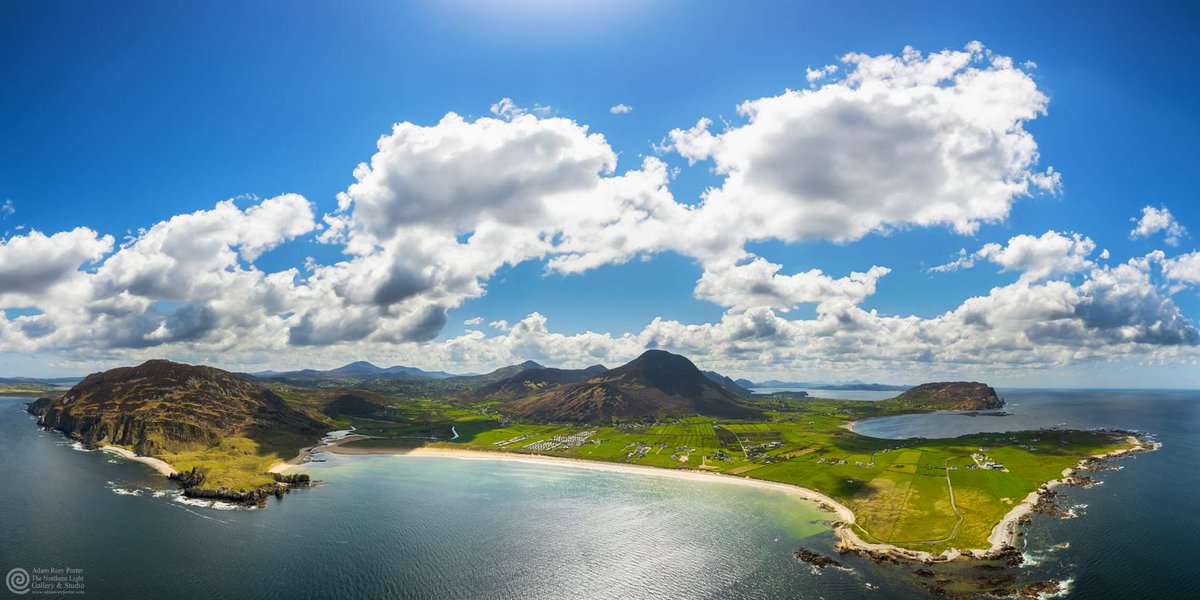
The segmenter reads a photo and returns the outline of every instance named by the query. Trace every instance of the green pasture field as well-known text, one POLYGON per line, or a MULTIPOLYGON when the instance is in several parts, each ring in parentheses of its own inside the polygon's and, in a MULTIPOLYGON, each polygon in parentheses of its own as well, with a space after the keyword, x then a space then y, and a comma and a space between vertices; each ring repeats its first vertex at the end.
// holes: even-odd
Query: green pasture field
POLYGON ((477 408, 427 401, 397 415, 433 415, 436 421, 390 427, 360 421, 359 431, 376 438, 350 443, 348 447, 388 447, 387 438, 403 438, 417 431, 448 432, 453 425, 460 437, 405 441, 437 447, 536 454, 674 468, 699 469, 801 486, 823 492, 849 507, 856 514, 858 531, 862 538, 936 553, 948 548, 986 548, 992 527, 1025 496, 1087 457, 1129 445, 1123 436, 1101 432, 1048 431, 973 435, 950 439, 885 440, 858 435, 847 428, 854 420, 905 411, 879 402, 789 399, 772 404, 783 407, 761 421, 730 421, 693 417, 656 423, 610 426, 506 422, 497 414, 481 414, 477 408), (531 444, 582 431, 596 432, 582 445, 554 450, 527 449, 531 444), (1005 465, 1007 471, 967 467, 982 447, 989 460, 1005 465), (529 437, 502 447, 495 443, 522 436, 529 437), (745 450, 766 444, 773 446, 749 453, 745 450), (642 454, 631 455, 640 446, 648 449, 642 454))

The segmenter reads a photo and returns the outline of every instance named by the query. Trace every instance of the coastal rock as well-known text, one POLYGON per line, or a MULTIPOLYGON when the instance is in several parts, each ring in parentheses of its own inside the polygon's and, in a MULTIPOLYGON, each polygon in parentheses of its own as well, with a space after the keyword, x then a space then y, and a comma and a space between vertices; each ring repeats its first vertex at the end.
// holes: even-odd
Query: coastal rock
POLYGON ((168 478, 179 483, 184 489, 195 488, 203 484, 206 475, 194 466, 191 470, 177 472, 168 476, 168 478))
POLYGON ((310 484, 310 475, 301 473, 293 474, 284 474, 271 472, 270 474, 276 482, 292 485, 301 486, 310 484))
POLYGON ((270 484, 248 490, 236 490, 224 487, 215 489, 193 488, 184 488, 184 495, 191 498, 216 500, 236 504, 252 506, 262 506, 270 496, 280 497, 291 490, 286 485, 270 484))
POLYGON ((1046 581, 1042 582, 1035 582, 1014 588, 1009 590, 1009 596, 1029 600, 1033 600, 1050 597, 1063 593, 1064 589, 1062 583, 1055 581, 1046 581))
POLYGON ((794 550, 794 555, 796 559, 822 569, 828 567, 845 567, 841 563, 832 558, 806 548, 801 547, 794 550))

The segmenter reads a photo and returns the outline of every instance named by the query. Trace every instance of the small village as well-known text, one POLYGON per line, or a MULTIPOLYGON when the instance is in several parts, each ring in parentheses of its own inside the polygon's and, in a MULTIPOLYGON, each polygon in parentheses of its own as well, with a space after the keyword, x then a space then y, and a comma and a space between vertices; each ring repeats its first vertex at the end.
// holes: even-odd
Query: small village
POLYGON ((588 442, 589 438, 593 437, 597 432, 594 430, 586 430, 563 435, 556 435, 547 440, 538 441, 524 446, 524 448, 530 450, 538 452, 565 450, 578 447, 588 442))

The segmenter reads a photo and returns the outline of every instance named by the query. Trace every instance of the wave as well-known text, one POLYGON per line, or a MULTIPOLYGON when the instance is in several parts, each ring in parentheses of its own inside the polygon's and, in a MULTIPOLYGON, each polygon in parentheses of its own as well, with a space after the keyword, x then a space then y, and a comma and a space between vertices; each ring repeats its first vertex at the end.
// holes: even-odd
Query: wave
POLYGON ((1058 582, 1059 586, 1059 591, 1052 593, 1043 593, 1038 595, 1039 600, 1044 600, 1052 598, 1056 598, 1065 597, 1069 595, 1073 587, 1074 582, 1074 578, 1067 578, 1058 582))
POLYGON ((84 446, 82 442, 76 441, 71 441, 63 440, 65 441, 56 442, 57 445, 62 446, 69 446, 73 450, 83 452, 89 452, 93 451, 84 446))
POLYGON ((140 496, 143 494, 143 490, 136 488, 125 488, 121 487, 112 481, 107 481, 106 483, 112 492, 119 495, 140 496))
POLYGON ((252 506, 244 506, 216 500, 190 498, 182 494, 182 492, 168 492, 172 496, 171 501, 188 506, 218 510, 252 510, 256 508, 252 506))

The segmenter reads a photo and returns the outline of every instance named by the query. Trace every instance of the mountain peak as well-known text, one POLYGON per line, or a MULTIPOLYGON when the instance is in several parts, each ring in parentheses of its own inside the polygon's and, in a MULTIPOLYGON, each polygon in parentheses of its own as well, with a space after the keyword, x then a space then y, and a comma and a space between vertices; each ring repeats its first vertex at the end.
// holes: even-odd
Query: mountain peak
POLYGON ((375 372, 382 371, 383 369, 367 361, 355 361, 333 370, 331 371, 344 372, 352 371, 357 372, 375 372))
POLYGON ((601 364, 596 364, 587 367, 581 371, 587 375, 592 376, 599 375, 608 372, 608 368, 601 364))
POLYGON ((697 414, 731 418, 744 418, 758 415, 757 411, 738 402, 738 395, 709 379, 687 357, 660 350, 648 350, 636 359, 622 366, 594 375, 585 381, 537 391, 508 403, 506 409, 523 417, 554 421, 603 422, 615 418, 656 418, 661 415, 684 416, 697 414))
POLYGON ((645 352, 637 358, 627 364, 610 371, 610 375, 632 375, 639 378, 645 378, 649 384, 671 390, 676 393, 681 392, 680 385, 686 383, 694 384, 702 380, 706 380, 702 372, 686 357, 661 350, 653 349, 645 352))

